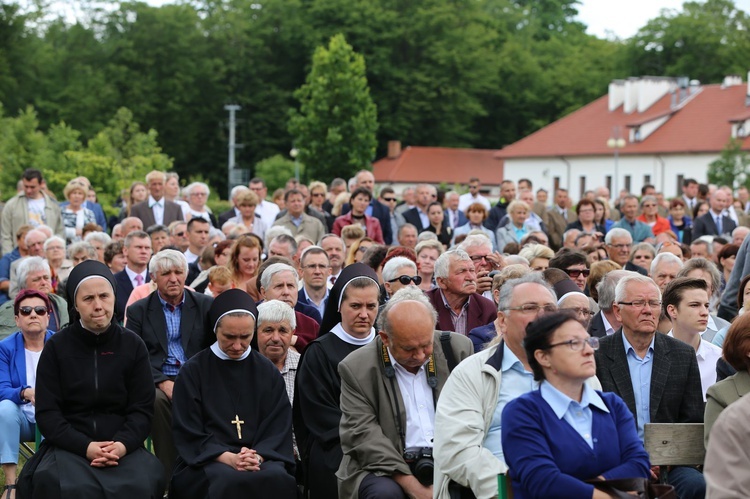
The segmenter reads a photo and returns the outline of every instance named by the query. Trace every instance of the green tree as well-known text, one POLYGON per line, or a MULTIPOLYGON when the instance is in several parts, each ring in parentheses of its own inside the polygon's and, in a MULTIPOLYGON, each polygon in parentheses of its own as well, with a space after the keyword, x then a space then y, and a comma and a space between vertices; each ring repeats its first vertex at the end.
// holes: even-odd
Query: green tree
MULTIPOLYGON (((267 185, 269 194, 279 188, 283 188, 289 179, 295 177, 295 162, 279 154, 262 160, 255 165, 255 175, 263 178, 267 185)), ((300 170, 301 177, 303 177, 304 171, 304 166, 298 163, 300 170)))
POLYGON ((315 51, 311 70, 304 85, 295 94, 301 103, 299 111, 292 110, 289 129, 299 150, 299 160, 308 167, 307 174, 315 178, 347 177, 360 168, 367 167, 374 158, 376 146, 377 118, 377 109, 370 96, 365 70, 365 58, 356 53, 341 34, 331 38, 328 48, 320 47, 315 51))
POLYGON ((736 188, 743 186, 750 188, 750 156, 747 151, 742 149, 742 140, 732 138, 722 150, 720 157, 709 164, 708 171, 708 182, 720 185, 726 185, 736 188))

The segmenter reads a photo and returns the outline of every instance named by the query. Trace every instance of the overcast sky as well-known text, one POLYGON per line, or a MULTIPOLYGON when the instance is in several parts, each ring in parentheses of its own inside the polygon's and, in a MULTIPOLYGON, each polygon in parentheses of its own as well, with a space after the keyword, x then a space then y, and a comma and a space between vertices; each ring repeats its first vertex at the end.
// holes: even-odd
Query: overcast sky
MULTIPOLYGON (((631 37, 651 19, 658 16, 662 9, 674 9, 681 10, 683 0, 628 0, 624 1, 610 0, 580 0, 579 11, 579 20, 588 26, 588 32, 599 37, 606 37, 613 35, 622 39, 631 37)), ((52 0, 58 10, 65 11, 74 18, 75 4, 66 0, 52 0)), ((750 12, 750 0, 734 0, 736 5, 743 10, 750 12)), ((157 6, 172 2, 175 0, 144 0, 149 4, 157 6)))

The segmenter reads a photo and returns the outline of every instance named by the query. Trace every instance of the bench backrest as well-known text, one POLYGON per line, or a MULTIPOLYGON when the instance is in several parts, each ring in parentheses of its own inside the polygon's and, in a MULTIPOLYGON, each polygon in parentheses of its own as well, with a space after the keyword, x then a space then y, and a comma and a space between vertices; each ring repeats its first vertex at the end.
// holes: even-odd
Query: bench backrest
POLYGON ((705 457, 704 436, 704 423, 647 423, 644 430, 644 445, 652 465, 702 465, 705 457))

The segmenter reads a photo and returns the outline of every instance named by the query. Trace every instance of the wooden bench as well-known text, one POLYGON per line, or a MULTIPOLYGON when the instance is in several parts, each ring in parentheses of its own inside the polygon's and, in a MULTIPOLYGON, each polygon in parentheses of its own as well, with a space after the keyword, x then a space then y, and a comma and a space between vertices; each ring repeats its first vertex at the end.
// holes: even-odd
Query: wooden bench
POLYGON ((662 465, 660 481, 666 482, 667 478, 666 467, 679 465, 688 466, 698 466, 703 464, 705 458, 704 435, 704 423, 647 423, 644 430, 644 446, 649 456, 651 465, 662 465))

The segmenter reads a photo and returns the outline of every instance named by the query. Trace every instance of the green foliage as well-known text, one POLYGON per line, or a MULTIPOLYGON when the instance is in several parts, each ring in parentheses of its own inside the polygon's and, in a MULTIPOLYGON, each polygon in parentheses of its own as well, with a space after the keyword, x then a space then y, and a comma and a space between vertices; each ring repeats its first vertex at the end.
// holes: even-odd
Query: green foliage
POLYGON ((314 52, 312 68, 306 82, 295 94, 301 104, 299 111, 292 110, 289 129, 299 150, 299 160, 308 166, 308 175, 317 178, 347 177, 360 168, 367 167, 374 158, 376 146, 377 110, 370 96, 365 70, 364 58, 355 52, 342 35, 337 35, 331 38, 328 48, 320 47, 314 52))
MULTIPOLYGON (((266 183, 269 193, 273 193, 276 189, 285 187, 287 180, 295 177, 295 162, 281 155, 276 155, 259 161, 255 166, 255 175, 264 179, 266 183)), ((300 171, 300 178, 304 178, 304 165, 298 163, 300 171)))
POLYGON ((732 138, 727 144, 722 151, 720 157, 709 164, 708 171, 708 182, 720 185, 727 185, 736 188, 743 186, 750 188, 750 156, 747 151, 742 150, 742 140, 732 138))
POLYGON ((121 190, 129 187, 133 179, 143 179, 150 170, 170 170, 173 165, 173 160, 161 152, 155 131, 141 132, 130 111, 124 108, 118 110, 107 126, 102 129, 83 147, 79 140, 79 133, 64 123, 52 126, 46 134, 40 131, 36 113, 31 107, 14 118, 0 116, 0 179, 8 194, 15 192, 15 185, 25 168, 36 168, 42 170, 49 189, 61 199, 64 186, 70 180, 78 176, 86 176, 95 188, 102 204, 107 207, 113 203, 121 190))

